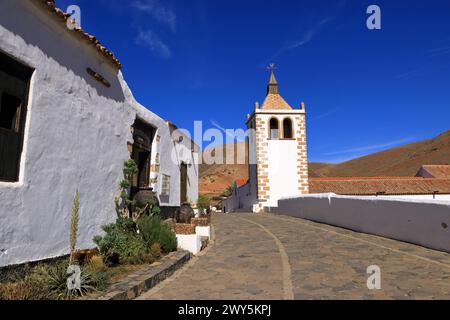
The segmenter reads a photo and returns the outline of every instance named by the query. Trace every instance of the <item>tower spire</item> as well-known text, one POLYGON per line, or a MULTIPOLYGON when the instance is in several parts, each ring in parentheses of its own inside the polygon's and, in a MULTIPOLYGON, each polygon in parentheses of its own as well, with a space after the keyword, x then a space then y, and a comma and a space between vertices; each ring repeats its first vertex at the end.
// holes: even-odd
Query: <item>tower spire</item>
POLYGON ((279 92, 278 87, 278 83, 275 76, 274 71, 276 69, 275 64, 273 64, 273 63, 269 65, 268 68, 270 71, 270 77, 269 82, 267 88, 267 94, 278 94, 279 92))

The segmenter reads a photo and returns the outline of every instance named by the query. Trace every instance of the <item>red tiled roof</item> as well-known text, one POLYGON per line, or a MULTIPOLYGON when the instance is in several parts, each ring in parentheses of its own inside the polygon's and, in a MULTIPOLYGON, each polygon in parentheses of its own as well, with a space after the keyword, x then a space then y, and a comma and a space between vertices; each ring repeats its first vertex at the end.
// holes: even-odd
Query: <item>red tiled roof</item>
MULTIPOLYGON (((72 30, 67 28, 67 32, 75 32, 88 42, 93 45, 94 45, 96 49, 113 63, 117 68, 121 69, 121 63, 110 50, 109 50, 98 41, 95 36, 91 35, 84 31, 80 28, 76 28, 72 30)), ((31 0, 44 6, 44 8, 48 10, 50 14, 58 18, 62 23, 66 24, 71 15, 66 13, 62 10, 56 6, 55 0, 31 0)))
POLYGON ((239 188, 247 184, 248 183, 248 179, 237 179, 236 182, 237 187, 239 188))
POLYGON ((323 177, 311 178, 317 181, 345 181, 364 180, 420 180, 424 179, 421 177, 399 176, 378 176, 374 177, 323 177))
POLYGON ((450 165, 423 165, 419 173, 423 170, 435 178, 442 179, 450 179, 450 165))
POLYGON ((262 106, 262 109, 267 110, 292 110, 292 108, 283 98, 280 94, 277 94, 269 93, 266 98, 262 106))
POLYGON ((374 195, 378 194, 395 195, 408 195, 431 194, 436 192, 442 194, 450 194, 450 179, 435 179, 408 177, 387 177, 361 178, 310 178, 309 182, 310 188, 310 193, 334 193, 344 195, 374 195))

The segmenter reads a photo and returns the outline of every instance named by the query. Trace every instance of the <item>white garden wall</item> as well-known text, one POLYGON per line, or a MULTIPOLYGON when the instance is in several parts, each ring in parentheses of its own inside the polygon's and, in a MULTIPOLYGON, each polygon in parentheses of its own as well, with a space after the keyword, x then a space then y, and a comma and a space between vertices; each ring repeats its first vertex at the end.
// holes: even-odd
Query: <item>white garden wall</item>
POLYGON ((248 183, 240 187, 235 190, 232 196, 222 202, 222 208, 226 207, 225 208, 225 212, 230 213, 228 212, 233 212, 239 209, 247 209, 251 213, 253 205, 257 203, 256 194, 255 192, 251 192, 251 187, 250 183, 248 183))
POLYGON ((392 199, 398 199, 413 200, 442 201, 446 201, 450 202, 450 194, 439 194, 433 195, 429 194, 427 195, 393 195, 381 196, 381 198, 392 199))
POLYGON ((291 198, 281 199, 278 204, 278 208, 272 208, 276 213, 311 220, 357 231, 386 237, 416 244, 438 250, 450 252, 450 202, 440 201, 394 199, 371 197, 360 197, 340 196, 332 194, 318 194, 291 198))

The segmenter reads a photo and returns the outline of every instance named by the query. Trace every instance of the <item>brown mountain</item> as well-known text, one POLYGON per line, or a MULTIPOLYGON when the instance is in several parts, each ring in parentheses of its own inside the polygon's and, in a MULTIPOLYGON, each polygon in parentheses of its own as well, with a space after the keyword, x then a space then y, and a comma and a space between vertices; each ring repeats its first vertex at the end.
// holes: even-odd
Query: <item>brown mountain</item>
MULTIPOLYGON (((405 145, 338 164, 314 163, 309 164, 310 177, 353 177, 357 176, 361 177, 382 176, 414 176, 423 164, 450 164, 450 131, 448 131, 432 139, 405 145)), ((200 165, 200 177, 199 188, 201 194, 205 194, 211 197, 216 197, 223 193, 235 180, 248 178, 248 170, 246 164, 237 165, 216 164, 212 165, 200 165)), ((218 154, 222 154, 226 155, 230 148, 245 147, 245 143, 239 143, 234 145, 227 145, 211 149, 205 150, 204 155, 218 154)))
POLYGON ((339 164, 332 165, 322 164, 310 164, 310 175, 317 177, 362 177, 385 176, 414 176, 423 164, 450 164, 450 130, 436 137, 428 140, 401 146, 352 160, 339 164))
POLYGON ((226 162, 227 155, 230 155, 234 147, 234 163, 243 163, 241 164, 201 164, 199 169, 200 173, 199 188, 199 192, 210 197, 217 197, 224 193, 226 189, 230 187, 237 179, 248 179, 248 159, 246 143, 244 142, 237 142, 239 143, 225 145, 207 149, 203 153, 203 162, 206 162, 213 157, 219 159, 223 159, 223 162, 226 162))

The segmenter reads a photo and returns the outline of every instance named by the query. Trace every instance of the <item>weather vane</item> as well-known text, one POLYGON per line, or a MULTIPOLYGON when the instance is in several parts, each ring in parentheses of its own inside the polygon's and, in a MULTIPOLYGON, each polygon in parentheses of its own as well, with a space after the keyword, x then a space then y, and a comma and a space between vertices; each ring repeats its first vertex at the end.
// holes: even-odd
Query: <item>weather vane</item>
POLYGON ((272 63, 266 68, 272 72, 274 72, 275 69, 277 69, 274 63, 272 63))

